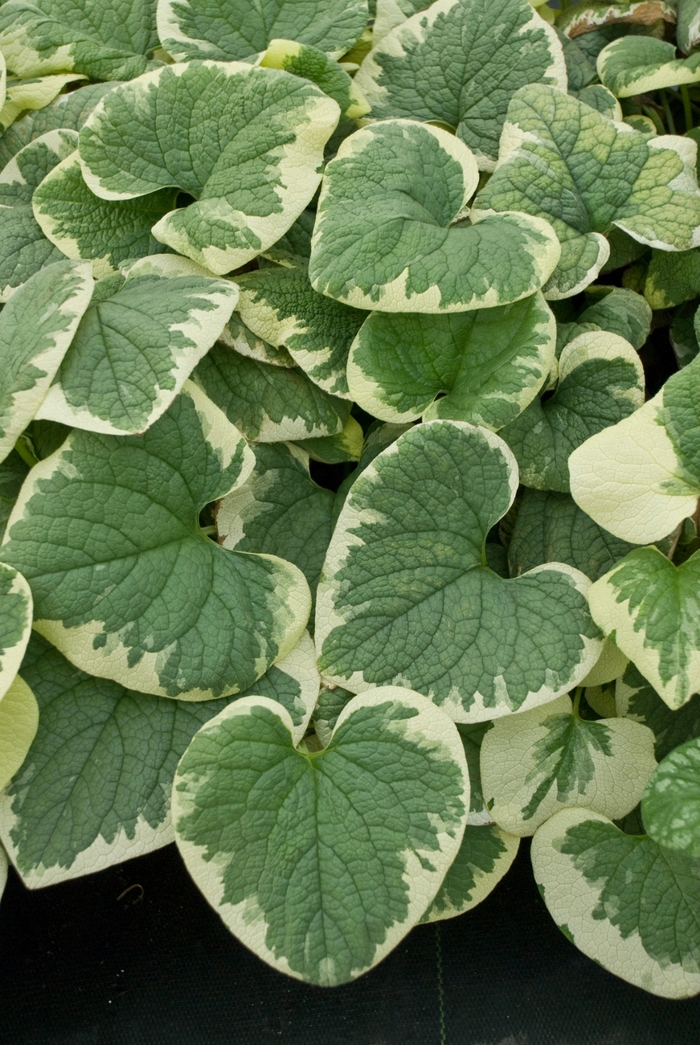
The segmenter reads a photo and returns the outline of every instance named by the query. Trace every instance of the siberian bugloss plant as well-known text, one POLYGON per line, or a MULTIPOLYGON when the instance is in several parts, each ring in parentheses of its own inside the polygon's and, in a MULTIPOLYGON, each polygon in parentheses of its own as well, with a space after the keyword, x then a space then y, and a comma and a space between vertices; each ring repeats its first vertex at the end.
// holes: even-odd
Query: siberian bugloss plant
POLYGON ((0 837, 11 862, 31 889, 88 873, 175 841, 194 880, 233 934, 275 969, 319 985, 341 984, 371 969, 416 923, 463 915, 496 887, 529 835, 535 877, 552 917, 574 944, 613 973, 655 994, 677 998, 700 993, 700 320, 700 199, 696 171, 700 116, 700 0, 543 4, 541 0, 409 0, 7 0, 0 8, 3 73, 0 115, 0 507, 0 837))

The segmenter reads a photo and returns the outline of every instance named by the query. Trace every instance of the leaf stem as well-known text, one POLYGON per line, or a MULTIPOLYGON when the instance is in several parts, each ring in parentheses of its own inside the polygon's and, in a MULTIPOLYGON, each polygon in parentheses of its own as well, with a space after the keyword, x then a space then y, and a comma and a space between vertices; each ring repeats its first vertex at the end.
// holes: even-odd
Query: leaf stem
POLYGON ((675 532, 667 556, 668 560, 672 562, 682 533, 684 528, 685 520, 682 520, 675 532))
POLYGON ((681 85, 680 90, 681 97, 683 102, 686 133, 693 128, 692 106, 688 90, 687 85, 681 85))
POLYGON ((17 440, 15 444, 15 450, 26 464, 31 468, 40 462, 34 453, 29 440, 27 436, 23 434, 17 440))
POLYGON ((580 686, 576 688, 574 693, 573 706, 572 712, 574 717, 577 718, 579 717, 579 709, 581 698, 583 694, 585 686, 580 686))
POLYGON ((668 130, 672 134, 676 134, 675 122, 671 110, 667 92, 666 89, 661 89, 660 92, 668 130))
POLYGON ((210 525, 205 527, 200 527, 200 531, 203 535, 208 536, 212 536, 217 534, 217 525, 210 525))

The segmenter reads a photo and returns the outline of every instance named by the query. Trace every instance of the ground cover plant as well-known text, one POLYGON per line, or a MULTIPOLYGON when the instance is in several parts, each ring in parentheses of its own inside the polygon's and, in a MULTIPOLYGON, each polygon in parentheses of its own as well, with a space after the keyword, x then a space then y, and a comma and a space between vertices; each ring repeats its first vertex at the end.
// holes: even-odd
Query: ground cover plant
POLYGON ((700 993, 700 193, 700 0, 544 3, 540 0, 264 0, 8 0, 0 5, 0 738, 0 854, 32 889, 87 874, 175 841, 194 881, 232 932, 262 959, 285 974, 328 987, 353 979, 377 964, 417 923, 461 916, 494 890, 530 836, 534 875, 553 919, 575 946, 614 974, 652 993, 676 999, 700 993))

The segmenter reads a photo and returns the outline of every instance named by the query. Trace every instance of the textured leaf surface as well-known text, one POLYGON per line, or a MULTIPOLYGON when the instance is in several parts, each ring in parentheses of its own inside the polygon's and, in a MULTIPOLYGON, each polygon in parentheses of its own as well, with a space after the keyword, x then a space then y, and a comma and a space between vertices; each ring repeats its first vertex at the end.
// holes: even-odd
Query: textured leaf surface
POLYGON ((28 467, 16 451, 12 451, 0 464, 0 542, 4 533, 6 523, 19 494, 22 484, 29 470, 28 467))
POLYGON ((681 707, 700 687, 700 551, 677 567, 655 548, 649 547, 634 550, 592 586, 589 595, 592 615, 602 629, 633 662, 671 708, 681 707))
POLYGON ((700 293, 700 249, 678 253, 671 253, 663 251, 653 251, 644 288, 645 298, 653 309, 668 308, 695 297, 700 293))
MULTIPOLYGON (((635 349, 640 350, 649 336, 652 322, 652 310, 643 296, 629 289, 615 287, 587 307, 577 318, 577 324, 593 324, 601 329, 620 336, 632 344, 635 349)), ((602 291, 609 288, 591 287, 589 293, 602 291)))
POLYGON ((700 489, 700 359, 696 359, 668 380, 660 392, 629 417, 589 439, 573 453, 569 461, 572 495, 581 508, 599 524, 622 539, 641 544, 664 537, 695 512, 700 489))
POLYGON ((310 608, 310 595, 302 574, 292 565, 275 558, 226 551, 207 538, 198 526, 198 514, 205 504, 227 493, 248 476, 254 460, 241 435, 200 391, 189 383, 170 408, 144 435, 127 439, 75 430, 57 452, 34 467, 8 523, 2 554, 6 562, 24 566, 35 600, 35 627, 80 668, 140 691, 195 700, 231 695, 248 687, 296 644, 304 629, 310 608))
POLYGON ((559 563, 539 568, 513 581, 504 580, 486 566, 485 539, 491 527, 508 511, 517 487, 517 467, 503 440, 488 431, 457 422, 437 420, 412 428, 373 461, 352 486, 331 541, 318 593, 316 631, 322 673, 332 681, 357 692, 382 683, 404 683, 429 696, 458 721, 477 722, 547 702, 576 685, 597 659, 600 645, 588 613, 585 592, 589 582, 579 572, 559 563))
POLYGON ((649 780, 642 803, 642 816, 649 836, 662 847, 696 857, 700 856, 700 739, 693 739, 668 754, 649 780))
POLYGON ((563 248, 559 265, 545 288, 545 296, 555 299, 571 297, 592 282, 609 257, 609 246, 604 236, 615 225, 641 242, 667 250, 686 250, 696 245, 700 223, 700 193, 696 184, 694 143, 671 135, 652 138, 615 123, 581 102, 550 87, 535 84, 519 90, 510 103, 495 175, 475 199, 476 214, 517 210, 544 218, 554 227, 563 248))
POLYGON ((641 674, 634 664, 629 664, 624 674, 615 684, 615 702, 617 715, 631 718, 648 726, 654 732, 656 740, 655 756, 659 761, 675 748, 693 738, 700 737, 700 695, 694 695, 683 707, 674 710, 669 708, 646 679, 641 674))
POLYGON ((37 702, 29 687, 18 674, 5 693, 0 704, 0 788, 4 788, 9 781, 21 767, 26 757, 37 731, 39 714, 37 702))
POLYGON ((405 689, 385 687, 353 699, 341 714, 327 749, 313 754, 294 748, 288 716, 270 701, 255 697, 233 703, 198 733, 180 762, 173 790, 173 813, 178 845, 190 873, 225 923, 257 956, 293 977, 328 986, 352 980, 382 959, 424 914, 461 844, 469 802, 469 781, 460 739, 454 725, 426 699, 405 689))
POLYGON ((335 435, 315 439, 297 440, 296 445, 307 452, 311 460, 329 464, 337 464, 351 461, 355 462, 359 461, 363 449, 364 437, 362 429, 358 422, 350 415, 342 432, 335 435))
POLYGON ((496 825, 472 826, 468 824, 458 853, 448 871, 434 902, 420 921, 427 922, 439 921, 460 915, 480 904, 493 890, 511 867, 519 849, 519 838, 503 831, 496 825))
POLYGON ((700 78, 700 54, 683 59, 676 59, 676 48, 674 44, 647 36, 627 36, 614 41, 600 52, 597 62, 597 68, 601 81, 620 99, 668 87, 697 82, 700 78))
POLYGON ((310 201, 318 185, 324 145, 337 124, 338 105, 310 83, 282 71, 260 69, 240 63, 194 62, 163 67, 115 89, 103 98, 80 131, 80 152, 85 180, 92 191, 105 200, 125 200, 175 185, 195 198, 195 202, 166 214, 152 229, 155 238, 220 275, 243 265, 275 242, 288 229, 310 201))
MULTIPOLYGON (((76 80, 84 79, 83 75, 73 74, 57 76, 45 76, 19 80, 7 79, 3 105, 0 109, 0 129, 5 131, 24 112, 28 110, 39 110, 51 103, 67 84, 76 80)), ((0 12, 0 21, 4 13, 0 12)))
POLYGON ((238 297, 236 284, 198 273, 192 263, 181 258, 166 256, 136 262, 125 274, 106 278, 95 285, 92 302, 83 316, 54 382, 36 416, 92 431, 118 435, 144 432, 170 405, 195 366, 214 343, 231 314, 238 297))
MULTIPOLYGON (((31 748, 31 756, 0 799, 0 835, 27 887, 41 887, 104 868, 158 848, 174 840, 170 817, 170 793, 177 763, 196 731, 229 704, 229 699, 194 703, 168 700, 126 689, 111 680, 94 678, 72 665, 44 639, 34 633, 22 666, 23 676, 30 681, 40 708, 39 728, 31 748)), ((307 635, 295 649, 254 684, 254 692, 280 702, 293 718, 295 738, 302 736, 318 692, 313 645, 307 635)), ((0 718, 10 694, 0 705, 0 718)))
POLYGON ((71 342, 81 318, 89 304, 93 287, 89 264, 64 260, 47 267, 30 278, 5 306, 0 317, 0 461, 11 452, 17 438, 36 414, 71 342))
POLYGON ((155 27, 155 0, 100 0, 99 5, 86 0, 7 0, 0 11, 0 45, 10 68, 23 77, 68 71, 83 73, 96 80, 130 79, 143 73, 149 64, 145 55, 157 46, 155 27))
POLYGON ((552 917, 579 949, 614 974, 654 994, 671 998, 684 998, 700 992, 698 920, 700 908, 700 866, 696 860, 662 849, 649 838, 624 834, 602 815, 587 810, 563 810, 541 827, 532 841, 532 857, 534 873, 552 917))
POLYGON ((621 819, 640 802, 646 784, 656 765, 653 733, 648 728, 628 719, 582 720, 573 710, 570 698, 565 696, 521 715, 498 720, 485 736, 481 749, 481 781, 488 809, 495 820, 505 831, 520 836, 533 835, 537 828, 562 808, 576 806, 595 810, 612 819, 621 819))
POLYGON ((350 403, 323 391, 300 370, 271 365, 242 355, 221 344, 217 344, 200 363, 195 372, 195 379, 248 439, 264 442, 276 442, 334 435, 342 431, 349 416, 350 403))
POLYGON ((352 396, 365 411, 383 420, 397 422, 418 419, 446 418, 467 421, 497 430, 510 421, 532 401, 547 378, 554 359, 556 328, 554 317, 539 293, 511 305, 443 316, 397 315, 375 312, 368 317, 353 343, 348 366, 348 380, 352 396))
POLYGON ((348 353, 355 335, 366 318, 366 314, 316 292, 311 286, 306 269, 301 267, 279 267, 250 272, 237 277, 240 294, 238 311, 244 324, 255 334, 276 348, 285 347, 295 361, 314 382, 331 394, 349 398, 346 371, 348 353))
POLYGON ((324 51, 342 54, 350 49, 361 37, 368 18, 367 0, 251 0, 239 0, 234 4, 223 4, 217 0, 158 0, 158 32, 164 48, 178 60, 205 58, 226 61, 248 58, 266 49, 272 39, 279 38, 312 45, 324 51))
POLYGON ((458 139, 439 128, 399 118, 367 126, 346 139, 325 172, 313 237, 309 273, 314 289, 356 307, 391 312, 455 312, 510 303, 534 293, 549 276, 558 259, 557 240, 548 223, 519 214, 498 215, 472 225, 467 222, 453 224, 465 217, 467 204, 476 187, 479 175, 473 153, 458 139))
POLYGON ((387 34, 365 59, 355 81, 370 102, 374 118, 400 117, 436 121, 449 126, 474 151, 483 170, 492 170, 497 159, 499 139, 510 98, 520 86, 538 81, 566 90, 567 81, 564 56, 555 32, 533 10, 527 0, 439 0, 426 11, 419 12, 387 34))
POLYGON ((564 348, 559 359, 557 388, 545 402, 537 398, 501 433, 514 453, 519 466, 521 482, 527 486, 564 492, 569 490, 568 460, 572 452, 594 434, 630 415, 644 403, 644 373, 637 353, 629 342, 614 334, 595 331, 579 335, 564 348))
POLYGON ((238 315, 234 313, 220 336, 220 341, 240 354, 264 363, 291 368, 297 365, 285 348, 276 348, 255 335, 242 321, 238 315))
POLYGON ((0 701, 6 694, 18 671, 31 632, 33 603, 29 585, 21 573, 0 561, 0 701))
POLYGON ((295 40, 276 39, 272 40, 260 63, 260 67, 281 69, 313 82, 338 103, 342 114, 349 119, 357 120, 369 112, 370 106, 355 85, 354 81, 341 65, 319 49, 295 40))
POLYGON ((220 543, 226 548, 277 555, 299 567, 305 576, 314 595, 330 538, 334 493, 317 485, 310 477, 308 458, 304 451, 288 444, 278 443, 254 446, 255 466, 246 482, 219 502, 216 519, 220 543))

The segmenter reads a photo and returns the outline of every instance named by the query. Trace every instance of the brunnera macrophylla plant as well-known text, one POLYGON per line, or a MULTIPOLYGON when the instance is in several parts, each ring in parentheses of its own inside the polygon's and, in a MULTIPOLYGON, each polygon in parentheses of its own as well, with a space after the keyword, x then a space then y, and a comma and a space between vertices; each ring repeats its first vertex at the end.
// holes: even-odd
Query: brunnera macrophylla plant
POLYGON ((6 0, 0 8, 0 832, 0 878, 9 860, 30 889, 90 873, 175 841, 194 881, 232 932, 262 959, 286 974, 326 987, 352 980, 378 963, 418 923, 463 915, 497 887, 527 836, 543 901, 568 939, 611 972, 653 993, 680 999, 700 992, 700 196, 700 2, 544 2, 540 0, 262 0, 6 0))

